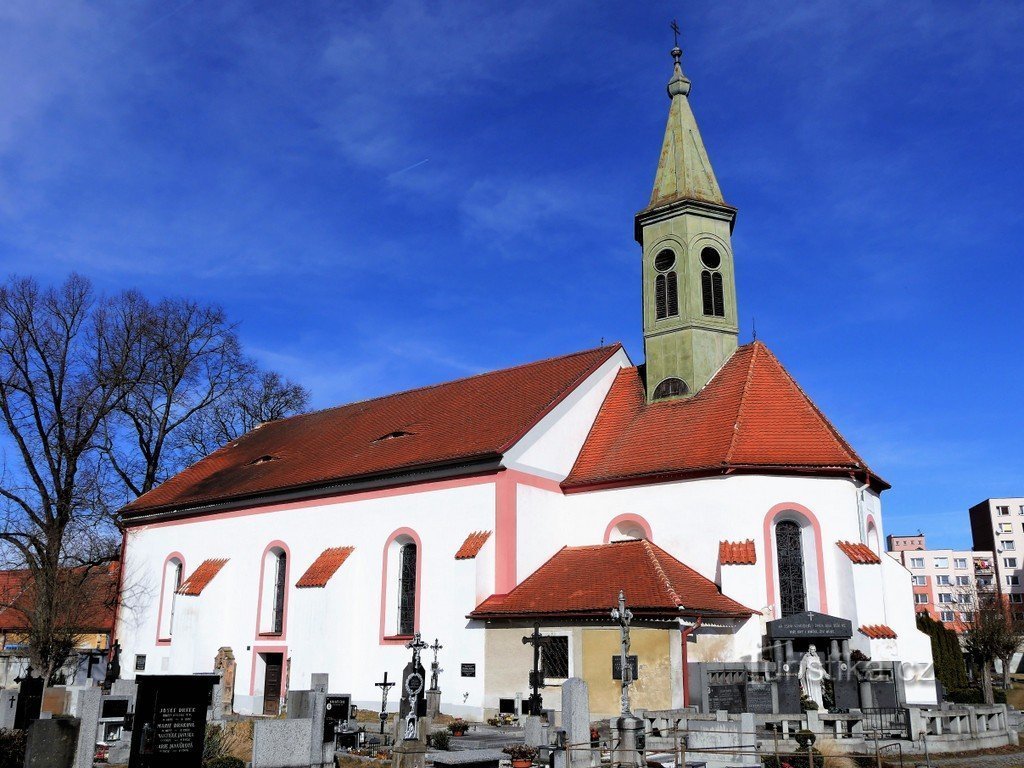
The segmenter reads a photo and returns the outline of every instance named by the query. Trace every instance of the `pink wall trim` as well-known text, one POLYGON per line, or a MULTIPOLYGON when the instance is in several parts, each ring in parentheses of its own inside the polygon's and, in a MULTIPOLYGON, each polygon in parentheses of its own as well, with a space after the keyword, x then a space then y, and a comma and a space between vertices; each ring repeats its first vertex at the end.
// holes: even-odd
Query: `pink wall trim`
POLYGON ((285 641, 287 633, 288 608, 290 588, 290 572, 292 564, 292 558, 289 547, 279 539, 269 543, 264 550, 259 561, 259 583, 255 635, 256 639, 274 638, 285 641), (282 632, 278 634, 260 632, 262 603, 264 584, 264 569, 266 555, 274 548, 280 548, 284 553, 286 557, 284 601, 282 608, 282 632))
POLYGON ((335 495, 284 503, 260 505, 255 501, 252 507, 247 507, 204 515, 193 515, 175 519, 141 524, 133 526, 130 519, 125 522, 126 526, 135 529, 146 529, 194 523, 200 520, 219 520, 333 504, 339 504, 465 487, 495 482, 496 472, 484 475, 424 482, 389 488, 335 495))
MULTIPOLYGON (((282 656, 282 682, 281 695, 283 699, 287 693, 289 659, 287 645, 254 645, 252 649, 249 695, 254 697, 255 689, 255 671, 257 656, 262 653, 280 653, 282 656)), ((261 700, 260 715, 262 712, 262 702, 261 700)))
POLYGON ((403 527, 394 531, 387 539, 384 545, 382 556, 382 574, 380 608, 379 640, 381 645, 396 645, 405 643, 406 639, 399 636, 390 636, 385 633, 386 625, 387 596, 388 582, 388 551, 392 542, 400 536, 405 535, 411 538, 417 546, 415 603, 414 614, 414 631, 418 632, 420 628, 422 586, 422 570, 424 555, 421 539, 415 531, 410 528, 403 527))
POLYGON ((605 530, 602 543, 609 544, 611 535, 616 526, 624 522, 631 522, 637 524, 643 529, 645 536, 648 541, 653 541, 653 536, 650 524, 642 517, 633 513, 623 513, 612 519, 609 523, 605 530))
POLYGON ((563 492, 560 483, 555 480, 513 469, 508 469, 502 474, 513 478, 517 483, 560 494, 560 496, 563 492))
POLYGON ((160 630, 162 622, 162 615, 166 586, 166 576, 168 563, 173 559, 179 560, 182 566, 182 573, 185 573, 185 560, 183 556, 180 552, 174 551, 167 556, 163 563, 161 574, 161 585, 158 609, 156 631, 156 645, 161 646, 166 646, 171 644, 171 637, 162 638, 160 634, 160 630))
POLYGON ((517 584, 517 500, 518 488, 517 475, 506 472, 498 475, 495 485, 495 594, 508 594, 517 584))
POLYGON ((776 604, 775 584, 774 549, 772 543, 772 528, 779 514, 786 511, 796 512, 803 516, 810 524, 814 532, 820 603, 819 609, 821 613, 827 613, 828 609, 824 568, 823 545, 820 525, 815 515, 805 506, 791 502, 774 505, 765 516, 763 527, 766 577, 768 604, 775 608, 776 604))
POLYGON ((867 543, 870 548, 871 542, 870 532, 872 528, 874 528, 876 541, 878 546, 878 550, 873 550, 877 555, 881 556, 883 553, 879 551, 882 547, 881 542, 881 537, 879 529, 872 514, 869 513, 866 518, 865 525, 865 533, 868 540, 867 543))

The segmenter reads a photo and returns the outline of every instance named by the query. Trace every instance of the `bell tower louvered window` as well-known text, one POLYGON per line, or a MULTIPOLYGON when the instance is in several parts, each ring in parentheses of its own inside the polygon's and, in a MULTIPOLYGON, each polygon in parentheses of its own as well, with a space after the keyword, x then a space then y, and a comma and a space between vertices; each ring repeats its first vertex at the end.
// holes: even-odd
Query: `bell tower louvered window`
POLYGON ((417 563, 417 548, 415 543, 409 542, 401 546, 399 588, 398 615, 398 634, 403 635, 413 635, 415 630, 415 606, 417 563))
POLYGON ((783 520, 776 525, 776 540, 781 616, 785 617, 806 611, 806 596, 804 580, 804 566, 801 528, 798 523, 791 520, 783 520))
POLYGON ((658 253, 654 261, 654 265, 659 274, 655 276, 654 284, 655 290, 655 311, 656 319, 664 319, 668 317, 678 316, 679 312, 677 275, 674 269, 676 258, 674 252, 669 249, 664 249, 658 253))
POLYGON ((701 273, 701 289, 703 314, 707 316, 725 317, 724 304, 724 296, 723 277, 719 270, 722 262, 720 254, 713 248, 705 247, 701 252, 701 263, 705 268, 701 273))

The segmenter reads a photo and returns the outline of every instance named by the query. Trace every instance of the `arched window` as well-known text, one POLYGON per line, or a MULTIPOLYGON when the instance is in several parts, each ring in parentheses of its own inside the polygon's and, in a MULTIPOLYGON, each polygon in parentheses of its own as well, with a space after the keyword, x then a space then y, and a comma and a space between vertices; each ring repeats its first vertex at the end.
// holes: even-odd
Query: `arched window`
POLYGON ((627 539, 645 539, 649 541, 653 539, 650 524, 641 516, 631 513, 624 513, 611 520, 605 530, 603 541, 607 544, 612 541, 627 539))
POLYGON ((381 640, 405 638, 418 631, 418 608, 421 550, 420 540, 412 530, 404 528, 396 532, 389 538, 384 550, 384 576, 381 606, 381 640))
POLYGON ((806 594, 804 580, 803 544, 800 525, 792 520, 782 520, 776 526, 776 544, 780 599, 781 616, 784 617, 806 611, 806 594))
POLYGON ((413 635, 415 630, 415 607, 417 568, 417 545, 411 541, 401 545, 400 556, 400 570, 398 604, 398 634, 403 635, 413 635))
POLYGON ((158 631, 158 640, 170 641, 173 630, 173 618, 177 595, 177 591, 180 587, 183 579, 183 559, 176 553, 165 559, 158 619, 159 624, 158 631))
POLYGON ((703 314, 709 316, 724 317, 724 293, 723 280, 720 270, 722 260, 718 251, 711 247, 705 247, 701 252, 701 262, 705 268, 701 273, 701 286, 703 314))
POLYGON ((688 393, 688 387, 682 379, 675 377, 665 379, 659 383, 655 389, 653 399, 661 399, 669 397, 684 395, 688 393))
POLYGON ((271 545, 264 554, 262 565, 261 582, 261 596, 259 634, 280 635, 284 633, 288 571, 288 555, 283 546, 271 545))
POLYGON ((678 305, 678 296, 677 275, 673 268, 676 260, 675 253, 670 249, 663 249, 656 257, 654 261, 655 269, 660 273, 655 278, 655 301, 656 319, 664 319, 670 316, 677 316, 679 312, 678 305))

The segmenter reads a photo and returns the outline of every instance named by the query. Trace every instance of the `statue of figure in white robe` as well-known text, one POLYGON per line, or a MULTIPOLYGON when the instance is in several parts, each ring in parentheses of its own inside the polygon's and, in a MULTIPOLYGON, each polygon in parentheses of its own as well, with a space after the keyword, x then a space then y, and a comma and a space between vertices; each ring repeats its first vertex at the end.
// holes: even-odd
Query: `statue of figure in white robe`
POLYGON ((824 711, 822 681, 830 678, 816 652, 816 647, 811 644, 802 658, 799 667, 799 680, 805 696, 816 703, 820 710, 824 711))

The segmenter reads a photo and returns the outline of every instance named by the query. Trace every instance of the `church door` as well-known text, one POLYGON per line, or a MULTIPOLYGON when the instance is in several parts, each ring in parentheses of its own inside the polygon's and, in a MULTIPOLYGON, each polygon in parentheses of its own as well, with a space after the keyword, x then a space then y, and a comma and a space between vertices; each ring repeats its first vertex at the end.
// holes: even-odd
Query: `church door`
POLYGON ((263 710, 263 715, 279 715, 283 666, 283 655, 279 653, 264 654, 265 662, 265 676, 263 710))

